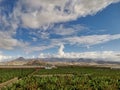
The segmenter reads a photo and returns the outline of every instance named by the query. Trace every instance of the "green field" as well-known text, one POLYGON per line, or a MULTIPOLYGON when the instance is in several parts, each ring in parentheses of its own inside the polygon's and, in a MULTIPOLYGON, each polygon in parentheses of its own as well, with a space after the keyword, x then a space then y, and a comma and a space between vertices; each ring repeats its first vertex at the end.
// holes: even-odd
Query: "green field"
POLYGON ((16 83, 15 83, 8 87, 1 89, 4 90, 120 90, 120 70, 115 70, 107 68, 91 67, 86 67, 72 66, 68 66, 66 67, 59 67, 56 69, 38 69, 34 74, 27 76, 23 77, 16 83))
POLYGON ((46 75, 47 73, 47 75, 51 74, 55 75, 53 74, 73 74, 77 75, 75 74, 82 75, 91 75, 102 76, 106 75, 107 76, 113 76, 113 78, 115 74, 117 78, 119 75, 120 77, 120 70, 113 70, 109 68, 104 68, 106 67, 102 68, 104 67, 87 67, 73 66, 67 66, 69 67, 65 66, 67 67, 59 67, 56 69, 49 69, 51 70, 47 69, 41 69, 37 72, 34 74, 41 75, 46 75))
POLYGON ((16 77, 20 78, 25 76, 33 72, 35 70, 33 69, 0 69, 0 83, 4 82, 13 78, 16 77))

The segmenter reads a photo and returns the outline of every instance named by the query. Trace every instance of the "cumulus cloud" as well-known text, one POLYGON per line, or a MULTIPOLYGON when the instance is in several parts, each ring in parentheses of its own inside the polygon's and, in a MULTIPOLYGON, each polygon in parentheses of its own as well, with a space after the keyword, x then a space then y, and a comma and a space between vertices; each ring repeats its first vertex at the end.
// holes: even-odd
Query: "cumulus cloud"
POLYGON ((95 52, 88 52, 74 53, 75 52, 69 53, 65 53, 64 56, 66 58, 89 58, 98 60, 102 59, 100 60, 105 60, 108 61, 106 60, 113 61, 120 61, 119 57, 120 59, 120 57, 116 55, 120 53, 120 52, 110 51, 100 51, 102 52, 98 51, 93 51, 95 52))
POLYGON ((19 16, 19 17, 21 20, 23 26, 25 27, 32 28, 34 29, 39 28, 43 26, 49 26, 49 24, 59 23, 60 22, 64 22, 68 21, 75 20, 78 18, 87 16, 88 15, 93 15, 107 7, 109 5, 116 2, 120 1, 120 0, 88 0, 19 0, 19 1, 16 8, 15 6, 14 12, 14 16, 19 16), (24 10, 23 8, 24 6, 24 10))
POLYGON ((69 52, 64 52, 64 45, 62 44, 59 49, 58 52, 58 54, 46 54, 42 53, 38 56, 41 58, 87 58, 97 60, 113 61, 120 61, 120 55, 119 57, 120 52, 110 51, 100 51, 86 52, 76 53, 78 52, 71 52, 67 53, 69 52))
POLYGON ((63 44, 61 45, 60 46, 58 53, 61 57, 62 56, 64 55, 64 50, 63 52, 64 48, 64 45, 63 44))

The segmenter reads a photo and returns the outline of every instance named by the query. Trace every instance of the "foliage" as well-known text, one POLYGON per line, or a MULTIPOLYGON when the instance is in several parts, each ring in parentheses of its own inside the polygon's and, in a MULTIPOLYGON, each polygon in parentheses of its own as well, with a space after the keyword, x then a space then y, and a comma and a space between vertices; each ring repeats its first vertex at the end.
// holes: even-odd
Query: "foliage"
POLYGON ((103 68, 85 67, 58 67, 57 69, 53 69, 49 70, 41 69, 33 75, 29 76, 27 76, 23 78, 17 83, 16 83, 9 87, 4 88, 3 90, 120 90, 120 70, 112 70, 107 68, 103 68), (49 76, 49 75, 53 75, 51 76, 49 76), (39 76, 36 76, 37 75, 39 76))
POLYGON ((0 69, 0 83, 4 82, 15 77, 21 78, 22 77, 26 76, 34 71, 34 69, 0 69))

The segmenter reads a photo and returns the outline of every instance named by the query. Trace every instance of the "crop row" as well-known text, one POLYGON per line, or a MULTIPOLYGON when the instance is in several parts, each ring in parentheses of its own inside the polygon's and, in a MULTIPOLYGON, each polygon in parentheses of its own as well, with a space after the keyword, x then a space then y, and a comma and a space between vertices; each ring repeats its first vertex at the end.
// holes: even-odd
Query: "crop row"
POLYGON ((109 77, 104 76, 100 77, 95 76, 91 76, 81 75, 83 76, 77 75, 73 75, 75 76, 61 76, 45 77, 26 77, 21 80, 17 83, 16 83, 9 87, 4 88, 3 90, 120 90, 120 79, 113 79, 109 77))
POLYGON ((33 72, 35 70, 33 69, 0 69, 0 83, 4 82, 15 77, 16 77, 20 78, 25 76, 33 72))
MULTIPOLYGON (((20 69, 20 71, 17 69, 19 73, 24 73, 19 75, 24 78, 22 78, 16 83, 15 83, 8 87, 3 88, 2 90, 120 90, 120 70, 115 70, 107 68, 91 67, 83 67, 73 66, 70 66, 66 67, 59 67, 56 69, 37 69, 36 72, 31 75, 27 76, 29 75, 25 74, 25 71, 28 72, 29 70, 32 71, 32 69, 24 69, 24 70, 20 69), (24 74, 26 75, 23 75, 24 74)), ((12 71, 16 72, 15 70, 12 71)))
POLYGON ((75 66, 73 67, 67 66, 69 67, 59 67, 56 69, 41 69, 37 72, 33 74, 38 75, 42 75, 57 74, 75 74, 90 75, 103 76, 107 76, 110 77, 108 76, 114 77, 114 75, 117 79, 118 77, 116 76, 120 76, 120 70, 115 70, 107 68, 93 67, 81 67, 77 66, 79 67, 75 66))

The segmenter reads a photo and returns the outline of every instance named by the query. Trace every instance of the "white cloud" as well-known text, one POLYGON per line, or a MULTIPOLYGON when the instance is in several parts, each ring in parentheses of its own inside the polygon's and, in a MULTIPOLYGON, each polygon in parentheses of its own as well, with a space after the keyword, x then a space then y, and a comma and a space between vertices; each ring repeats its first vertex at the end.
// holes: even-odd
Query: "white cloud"
POLYGON ((89 29, 88 28, 83 26, 79 24, 75 25, 71 25, 67 26, 66 24, 66 26, 62 24, 58 25, 60 26, 53 27, 53 31, 52 29, 51 33, 64 36, 68 36, 72 35, 72 36, 83 30, 89 29))
MULTIPOLYGON (((0 49, 4 49, 9 50, 14 49, 16 47, 24 47, 28 45, 29 43, 21 41, 16 39, 15 36, 17 32, 17 28, 19 27, 18 23, 18 19, 15 18, 13 14, 10 14, 7 16, 3 14, 0 18, 0 49)), ((0 12, 0 16, 1 14, 3 12, 0 12)), ((4 9, 6 9, 5 7, 4 9)))
POLYGON ((23 47, 29 44, 27 43, 25 43, 21 41, 19 41, 16 39, 12 37, 13 33, 8 31, 9 32, 5 31, 0 31, 0 48, 10 50, 14 48, 15 47, 23 47))
POLYGON ((54 33, 60 35, 71 35, 75 33, 75 30, 72 28, 66 28, 62 26, 64 25, 60 25, 59 27, 54 28, 54 33))
POLYGON ((64 55, 64 50, 63 52, 64 48, 64 45, 63 44, 61 45, 60 46, 58 53, 61 57, 62 56, 64 55))
POLYGON ((37 38, 33 37, 32 38, 32 39, 35 43, 37 40, 37 38))
POLYGON ((64 53, 64 57, 67 58, 89 58, 99 60, 101 59, 102 60, 108 61, 106 60, 113 61, 120 61, 120 57, 116 55, 120 53, 120 52, 110 51, 100 51, 102 52, 98 51, 93 51, 95 52, 88 52, 74 53, 75 52, 71 53, 64 53))
MULTIPOLYGON (((50 27, 54 29, 52 34, 58 34, 61 35, 66 36, 66 37, 61 39, 53 39, 49 40, 49 34, 50 36, 51 32, 45 32, 40 31, 40 33, 37 33, 37 38, 43 39, 47 39, 51 42, 50 45, 42 45, 34 47, 30 46, 29 47, 33 49, 29 50, 30 51, 40 51, 58 46, 61 44, 69 44, 67 43, 74 44, 79 44, 79 45, 83 44, 87 45, 88 48, 90 46, 88 45, 93 45, 97 44, 102 43, 120 38, 120 36, 119 34, 115 35, 95 35, 78 37, 73 35, 78 31, 82 30, 84 27, 80 25, 79 26, 65 27, 64 25, 58 26, 60 27, 53 28, 53 24, 55 23, 71 21, 72 20, 76 20, 77 18, 84 17, 88 15, 93 15, 102 10, 111 4, 120 1, 120 0, 98 0, 100 1, 94 0, 19 0, 16 6, 14 7, 13 12, 8 15, 8 17, 4 16, 3 15, 1 19, 2 23, 1 25, 3 25, 2 29, 0 32, 0 48, 8 49, 12 49, 18 46, 27 48, 25 46, 29 44, 27 43, 25 43, 14 38, 13 37, 16 33, 17 28, 22 26, 28 28, 38 29, 42 27, 45 30, 50 27), (68 37, 67 36, 71 35, 74 37, 68 37), (10 34, 8 33, 11 32, 10 34), (24 10, 23 8, 24 6, 24 10)), ((33 41, 36 41, 37 39, 32 37, 33 41)))
POLYGON ((65 47, 60 45, 63 45, 68 44, 82 46, 83 45, 87 47, 87 48, 91 48, 89 47, 95 45, 108 42, 114 40, 120 39, 120 34, 111 35, 107 34, 104 35, 96 35, 82 36, 78 37, 78 36, 71 37, 67 37, 58 39, 49 39, 48 42, 50 42, 50 43, 46 45, 47 44, 44 44, 36 46, 29 46, 25 48, 25 51, 29 53, 31 52, 40 51, 46 50, 52 48, 56 47, 57 46, 61 46, 61 49, 59 50, 60 52, 59 51, 59 55, 61 51, 61 53, 65 53, 63 51, 63 47, 65 47))
POLYGON ((42 58, 51 58, 56 57, 56 55, 47 53, 48 54, 40 53, 41 54, 37 57, 42 58))
POLYGON ((42 29, 36 30, 30 30, 29 35, 34 36, 35 36, 35 37, 31 37, 33 40, 34 38, 33 42, 35 39, 36 36, 37 40, 41 39, 45 40, 49 40, 50 37, 52 37, 52 35, 58 35, 59 37, 59 35, 63 37, 68 37, 75 36, 80 32, 84 30, 88 30, 88 28, 83 25, 78 24, 74 25, 67 25, 62 24, 58 25, 53 25, 49 26, 49 29, 45 30, 47 29, 41 30, 42 29))
POLYGON ((120 52, 110 51, 103 51, 99 52, 101 51, 87 52, 80 52, 82 53, 70 52, 68 53, 64 52, 64 45, 61 45, 58 51, 58 54, 46 54, 42 53, 38 56, 41 58, 86 58, 98 60, 111 61, 120 61, 120 56, 118 56, 120 53, 120 52))
POLYGON ((8 60, 12 59, 12 56, 8 56, 6 55, 0 54, 0 62, 5 62, 3 61, 8 60))
MULTIPOLYGON (((94 45, 107 42, 113 40, 120 39, 120 34, 112 35, 96 35, 82 36, 80 37, 73 34, 76 34, 78 29, 78 31, 85 29, 85 27, 80 25, 73 26, 69 27, 65 27, 64 25, 60 25, 60 26, 54 28, 54 23, 67 22, 67 21, 76 20, 77 18, 84 17, 88 15, 93 15, 102 10, 111 4, 120 1, 120 0, 18 0, 18 2, 15 6, 13 10, 8 16, 1 13, 7 8, 3 6, 0 7, 0 49, 5 49, 10 50, 15 48, 16 47, 21 47, 27 52, 41 51, 59 46, 63 44, 76 44, 81 45, 83 44, 87 46, 88 47, 92 45, 94 45), (33 41, 37 41, 40 39, 48 41, 47 40, 50 42, 50 43, 46 45, 46 44, 35 46, 27 46, 30 44, 16 39, 13 37, 15 36, 17 32, 17 28, 20 28, 18 27, 23 28, 21 27, 36 29, 40 31, 36 34, 35 32, 34 38, 32 38, 33 41), (49 39, 49 37, 51 33, 54 34, 62 35, 63 36, 67 36, 60 39, 49 39), (49 33, 50 32, 47 32, 48 27, 49 29, 51 28, 54 30, 49 33), (41 31, 40 28, 44 29, 44 31, 41 31), (72 36, 74 37, 69 37, 72 36), (24 7, 24 11, 23 9, 24 7)), ((65 56, 63 55, 66 54, 66 56, 70 56, 69 53, 64 53, 63 49, 64 47, 65 46, 61 46, 59 53, 61 56, 65 56)), ((71 53, 72 55, 77 57, 78 54, 71 53)), ((1 55, 0 58, 4 58, 8 56, 1 55)), ((0 0, 0 2, 2 1, 4 0, 0 0)))
POLYGON ((106 43, 106 42, 118 39, 120 39, 120 34, 111 35, 107 34, 103 35, 93 35, 85 36, 77 37, 79 36, 65 38, 62 40, 65 42, 73 44, 77 44, 82 45, 80 44, 89 45, 94 45, 102 43, 106 43))
POLYGON ((107 7, 109 5, 116 2, 120 1, 120 0, 88 0, 19 0, 17 6, 14 11, 15 11, 14 15, 20 17, 23 25, 25 27, 32 28, 34 29, 39 28, 45 25, 53 24, 55 23, 64 22, 68 21, 75 20, 80 17, 84 17, 88 15, 93 15, 107 7), (21 8, 24 7, 24 10, 21 8))
POLYGON ((50 45, 45 46, 47 45, 45 45, 33 46, 24 47, 24 51, 26 52, 26 54, 32 53, 30 52, 41 51, 46 50, 52 48, 56 46, 53 44, 50 45))
MULTIPOLYGON (((15 6, 13 10, 8 16, 4 16, 4 14, 1 18, 1 24, 2 28, 0 32, 0 48, 8 49, 12 49, 13 47, 20 46, 26 46, 26 43, 25 43, 14 38, 13 37, 16 33, 17 28, 22 26, 28 28, 38 29, 42 27, 45 30, 50 27, 54 27, 53 26, 54 23, 64 22, 68 21, 75 20, 80 17, 84 17, 87 15, 93 15, 107 7, 109 5, 116 2, 120 1, 120 0, 102 0, 98 1, 96 0, 19 0, 15 6), (9 30, 12 34, 13 35, 7 33, 9 30)), ((80 37, 76 36, 72 37, 67 37, 62 39, 50 40, 51 41, 50 46, 43 46, 42 45, 43 49, 37 49, 41 47, 35 47, 33 51, 37 50, 44 50, 45 48, 49 48, 54 47, 59 45, 55 44, 53 46, 53 42, 58 42, 59 44, 63 43, 64 44, 69 43, 74 44, 78 43, 79 44, 87 44, 92 45, 105 42, 110 40, 109 37, 111 36, 107 36, 103 35, 101 36, 96 35, 98 36, 86 36, 80 37), (94 40, 92 39, 95 37, 98 37, 94 40), (108 38, 108 40, 106 39, 104 38, 108 38)), ((77 32, 76 30, 78 30, 79 31, 85 27, 80 26, 82 25, 70 27, 68 28, 61 25, 57 30, 57 27, 55 27, 53 32, 60 35, 71 35, 77 32)), ((42 32, 42 31, 36 35, 38 36, 37 38, 45 39, 49 39, 50 32, 42 32)), ((33 37, 33 41, 36 41, 35 37, 34 39, 33 37)))

